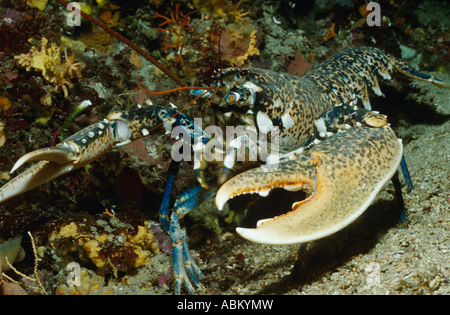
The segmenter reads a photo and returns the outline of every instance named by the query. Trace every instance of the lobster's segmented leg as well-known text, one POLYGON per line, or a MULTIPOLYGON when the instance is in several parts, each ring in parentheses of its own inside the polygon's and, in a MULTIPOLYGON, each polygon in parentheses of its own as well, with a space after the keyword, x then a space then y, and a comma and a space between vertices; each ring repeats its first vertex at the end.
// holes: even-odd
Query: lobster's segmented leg
POLYGON ((360 126, 364 125, 372 127, 379 127, 384 126, 387 122, 387 117, 384 115, 364 109, 356 107, 356 99, 349 105, 343 104, 332 108, 321 115, 315 122, 314 130, 312 136, 300 147, 303 149, 309 149, 319 142, 335 134, 335 133, 344 131, 356 126, 360 126))
MULTIPOLYGON (((196 290, 190 281, 192 281, 198 290, 203 288, 199 280, 203 275, 191 255, 188 245, 186 230, 182 223, 183 216, 193 209, 204 200, 215 194, 215 191, 205 194, 205 190, 200 186, 194 188, 184 193, 178 197, 175 203, 169 220, 169 215, 171 208, 171 195, 176 177, 179 170, 179 162, 172 160, 169 167, 168 178, 159 211, 160 215, 160 220, 164 230, 170 234, 173 251, 173 269, 175 281, 175 293, 180 294, 183 283, 190 294, 195 294, 196 290)), ((175 127, 182 127, 180 131, 183 136, 183 140, 190 144, 200 141, 205 141, 209 140, 206 134, 193 122, 183 114, 171 117, 177 112, 173 109, 162 108, 153 106, 152 107, 142 108, 123 113, 111 113, 108 118, 125 121, 130 127, 130 133, 129 138, 133 140, 149 134, 155 125, 163 123, 166 133, 170 133, 175 127)))
MULTIPOLYGON (((170 221, 170 233, 172 245, 174 250, 173 255, 174 276, 176 283, 175 293, 179 295, 182 284, 184 284, 190 294, 195 294, 196 291, 192 285, 191 280, 199 290, 203 288, 199 280, 204 276, 195 262, 190 253, 186 231, 182 223, 183 217, 205 200, 213 196, 217 190, 206 191, 200 184, 178 196, 175 202, 170 221)), ((164 228, 169 228, 169 224, 166 220, 169 212, 169 205, 170 193, 172 189, 175 174, 170 174, 164 197, 160 209, 160 216, 161 222, 164 228)))
MULTIPOLYGON (((398 176, 394 176, 393 180, 392 180, 394 185, 397 197, 397 199, 401 208, 401 217, 399 221, 399 225, 403 228, 406 228, 408 221, 405 207, 402 194, 400 183, 398 179, 398 176)), ((413 190, 414 190, 414 188, 409 171, 407 165, 404 155, 402 155, 400 165, 403 175, 405 181, 408 186, 409 192, 413 190)))
POLYGON ((404 155, 402 155, 401 163, 400 164, 404 178, 404 179, 410 190, 414 190, 414 187, 411 178, 404 155))
POLYGON ((181 294, 181 286, 184 284, 190 294, 195 294, 196 290, 190 281, 192 281, 198 290, 204 289, 199 280, 199 279, 205 277, 204 276, 191 255, 188 244, 188 240, 185 227, 181 223, 183 216, 191 211, 199 204, 199 200, 203 201, 215 194, 215 190, 206 194, 202 194, 203 197, 199 199, 199 192, 204 192, 204 189, 200 185, 188 191, 192 198, 189 198, 180 204, 172 211, 170 223, 170 233, 173 250, 173 261, 175 284, 175 294, 181 294))
MULTIPOLYGON (((190 294, 195 294, 196 290, 201 289, 202 286, 199 280, 203 275, 191 255, 188 245, 186 230, 182 223, 182 218, 200 203, 214 195, 216 190, 207 191, 200 186, 191 189, 177 197, 170 216, 170 225, 169 222, 169 215, 171 208, 170 200, 173 187, 179 168, 179 163, 173 160, 169 167, 169 174, 162 202, 160 208, 160 220, 164 230, 170 234, 173 248, 173 261, 175 284, 175 293, 180 295, 181 287, 184 284, 190 294)), ((163 122, 166 133, 170 133, 176 127, 181 127, 180 133, 183 135, 183 140, 190 144, 200 142, 206 143, 209 139, 208 135, 203 132, 193 121, 183 114, 172 117, 176 112, 175 109, 170 109, 153 106, 152 107, 142 108, 123 113, 114 113, 107 116, 111 119, 121 120, 126 121, 130 128, 130 139, 134 140, 150 133, 152 127, 163 122)))
MULTIPOLYGON (((169 167, 169 175, 160 209, 160 219, 163 226, 164 230, 169 231, 173 248, 173 267, 175 282, 175 293, 180 295, 181 287, 184 284, 190 294, 195 294, 196 290, 190 281, 192 281, 198 290, 202 288, 199 278, 204 277, 191 255, 189 249, 185 227, 181 224, 183 216, 193 209, 204 200, 215 194, 215 191, 207 192, 199 186, 190 190, 179 196, 174 205, 170 218, 170 227, 169 225, 170 201, 174 183, 178 172, 179 166, 177 161, 172 161, 169 167)), ((177 135, 182 135, 182 140, 191 145, 197 143, 207 143, 209 136, 189 118, 185 115, 181 113, 177 114, 175 109, 164 108, 155 106, 149 106, 126 112, 114 113, 110 114, 107 118, 121 121, 125 121, 129 127, 130 131, 129 136, 130 141, 150 134, 155 126, 162 124, 167 133, 173 133, 175 127, 181 127, 177 131, 177 135)))
POLYGON ((174 207, 174 211, 182 218, 197 206, 203 202, 216 194, 217 190, 213 188, 209 189, 205 189, 200 185, 195 187, 180 195, 175 202, 174 207))
POLYGON ((176 199, 173 211, 172 210, 170 231, 174 252, 173 256, 174 276, 176 280, 176 294, 180 293, 180 285, 184 283, 190 294, 194 294, 195 290, 192 285, 190 279, 196 285, 197 289, 204 289, 199 280, 199 278, 204 277, 191 255, 188 244, 188 240, 185 228, 182 223, 182 218, 202 202, 211 197, 216 193, 216 190, 205 190, 200 184, 182 194, 176 199))
MULTIPOLYGON (((170 216, 170 223, 169 225, 170 200, 171 194, 178 170, 178 162, 172 161, 169 168, 169 175, 160 209, 160 219, 164 230, 169 232, 173 248, 173 262, 175 282, 175 293, 179 294, 183 283, 190 294, 195 294, 195 289, 190 280, 193 281, 197 288, 202 288, 198 278, 203 276, 192 257, 189 250, 185 228, 181 225, 180 221, 184 215, 191 210, 203 200, 199 194, 203 189, 196 189, 186 192, 181 198, 183 202, 178 202, 175 206, 170 216)), ((166 108, 155 106, 148 106, 124 112, 116 112, 108 115, 108 119, 120 122, 125 122, 128 127, 127 138, 129 142, 148 135, 153 132, 156 126, 162 125, 167 133, 171 133, 175 127, 180 127, 176 132, 183 135, 182 140, 190 144, 200 141, 207 142, 209 138, 194 122, 185 115, 181 113, 177 114, 177 109, 166 108)))
POLYGON ((184 283, 190 295, 191 294, 195 294, 195 290, 188 277, 185 266, 186 266, 184 259, 185 256, 184 251, 185 251, 182 234, 182 231, 178 217, 178 215, 173 211, 171 215, 170 226, 170 235, 173 248, 173 268, 175 280, 175 294, 179 295, 181 292, 181 288, 184 283))
POLYGON ((402 193, 401 186, 398 176, 398 170, 394 175, 391 181, 392 181, 394 187, 397 200, 400 210, 400 215, 399 224, 401 228, 406 228, 406 226, 408 222, 406 214, 406 210, 405 208, 404 201, 402 193))
MULTIPOLYGON (((170 200, 170 196, 172 191, 176 173, 170 172, 165 190, 163 199, 160 208, 160 221, 164 229, 171 237, 171 241, 173 248, 173 255, 172 257, 174 269, 173 269, 175 281, 175 293, 180 294, 181 285, 184 283, 190 294, 195 294, 195 290, 192 285, 189 279, 191 279, 199 288, 201 285, 199 280, 203 275, 190 254, 185 227, 181 227, 179 217, 176 211, 172 212, 170 224, 169 224, 170 200)), ((171 166, 178 163, 172 161, 171 166)), ((169 167, 170 170, 173 167, 169 167)))
POLYGON ((171 195, 173 188, 175 179, 179 170, 179 163, 175 162, 172 160, 169 166, 168 178, 166 184, 162 201, 159 209, 159 213, 160 221, 165 232, 170 233, 169 221, 170 203, 171 199, 171 195))
POLYGON ((187 229, 183 226, 181 230, 182 239, 183 243, 183 254, 184 262, 189 277, 200 290, 204 289, 199 280, 199 278, 203 278, 204 276, 191 255, 188 244, 188 240, 186 230, 187 229))

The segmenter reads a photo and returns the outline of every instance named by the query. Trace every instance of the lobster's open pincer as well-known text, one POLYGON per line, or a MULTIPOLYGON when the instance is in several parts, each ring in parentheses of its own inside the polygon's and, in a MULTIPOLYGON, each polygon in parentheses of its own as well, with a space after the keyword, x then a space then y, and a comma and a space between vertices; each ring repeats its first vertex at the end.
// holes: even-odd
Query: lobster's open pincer
POLYGON ((16 162, 11 171, 12 173, 24 164, 28 162, 39 161, 18 175, 0 188, 0 202, 8 199, 41 185, 55 178, 86 165, 97 159, 112 148, 112 147, 126 141, 129 136, 129 130, 125 123, 121 121, 111 121, 104 119, 105 120, 89 126, 69 137, 56 146, 39 149, 29 153, 23 156, 16 162))
POLYGON ((387 124, 378 128, 359 126, 340 132, 322 141, 309 150, 281 158, 278 165, 266 165, 243 173, 231 179, 221 187, 216 196, 216 204, 220 210, 226 201, 235 196, 247 193, 258 193, 264 197, 273 188, 284 188, 288 190, 308 190, 313 193, 305 200, 294 203, 290 212, 274 218, 259 221, 255 229, 237 228, 237 232, 246 239, 263 244, 292 244, 308 242, 327 236, 343 228, 352 222, 366 210, 386 183, 391 179, 397 170, 402 157, 402 143, 387 124))

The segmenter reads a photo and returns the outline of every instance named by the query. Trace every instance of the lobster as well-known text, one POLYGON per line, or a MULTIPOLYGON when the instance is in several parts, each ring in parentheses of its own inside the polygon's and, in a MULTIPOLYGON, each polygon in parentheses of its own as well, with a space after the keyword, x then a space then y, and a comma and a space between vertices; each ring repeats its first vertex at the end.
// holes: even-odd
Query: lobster
MULTIPOLYGON (((186 89, 197 99, 208 98, 222 130, 227 126, 243 126, 247 132, 228 138, 221 143, 192 119, 177 109, 150 105, 129 110, 112 112, 104 119, 72 135, 54 147, 39 149, 22 156, 12 168, 11 174, 27 162, 38 161, 0 188, 0 202, 4 201, 93 162, 111 149, 151 134, 161 126, 168 133, 181 133, 183 142, 191 146, 198 157, 194 163, 200 185, 177 197, 175 204, 170 204, 171 192, 176 180, 176 172, 170 172, 160 210, 160 217, 163 228, 170 234, 173 250, 173 262, 175 281, 175 293, 180 294, 183 284, 191 295, 203 287, 199 280, 203 275, 190 254, 187 235, 182 219, 201 202, 215 195, 217 208, 221 209, 227 201, 238 195, 256 193, 265 198, 273 188, 283 188, 289 191, 303 190, 310 194, 309 198, 294 203, 289 212, 274 218, 258 221, 256 229, 237 228, 237 233, 250 241, 267 244, 300 244, 316 240, 337 232, 350 224, 366 210, 383 187, 392 179, 399 198, 401 193, 396 175, 400 166, 411 188, 401 141, 390 127, 386 116, 370 110, 369 90, 382 96, 377 78, 388 80, 395 71, 414 79, 423 80, 448 89, 447 84, 438 79, 410 68, 405 62, 377 48, 371 47, 352 47, 337 53, 302 77, 255 68, 227 68, 213 76, 211 85, 207 87, 188 87, 182 80, 171 74, 182 89, 186 89), (235 176, 234 169, 241 165, 248 165, 250 154, 257 151, 256 166, 235 176), (211 177, 211 164, 220 164, 220 172, 211 177), (268 151, 268 137, 275 146, 268 151)), ((167 74, 171 73, 163 66, 154 61, 167 74)), ((129 41, 118 36, 123 42, 129 41)))

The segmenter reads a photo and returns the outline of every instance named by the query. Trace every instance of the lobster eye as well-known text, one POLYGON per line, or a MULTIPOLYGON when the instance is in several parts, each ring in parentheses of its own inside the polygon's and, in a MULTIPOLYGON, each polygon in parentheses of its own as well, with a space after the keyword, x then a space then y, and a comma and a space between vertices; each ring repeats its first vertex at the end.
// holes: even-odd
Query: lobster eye
POLYGON ((231 105, 238 101, 240 97, 239 93, 235 92, 229 92, 224 98, 227 103, 231 105))
POLYGON ((241 70, 240 72, 240 76, 243 77, 244 77, 248 75, 248 70, 241 70))

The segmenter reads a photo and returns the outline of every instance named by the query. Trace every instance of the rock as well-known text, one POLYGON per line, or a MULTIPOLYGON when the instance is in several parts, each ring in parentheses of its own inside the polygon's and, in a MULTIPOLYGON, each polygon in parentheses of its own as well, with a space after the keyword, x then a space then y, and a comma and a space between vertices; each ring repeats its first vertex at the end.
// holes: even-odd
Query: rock
POLYGON ((3 266, 3 270, 6 271, 10 269, 6 262, 6 258, 8 258, 8 263, 12 264, 17 261, 18 262, 24 259, 25 255, 25 252, 21 245, 22 237, 20 235, 13 238, 8 239, 7 241, 0 245, 0 262, 3 266))

